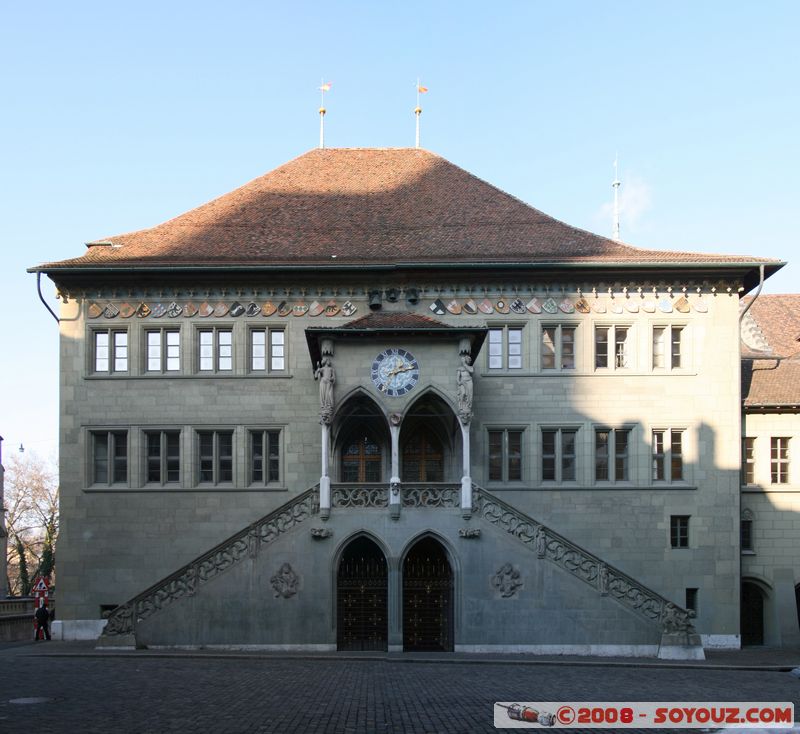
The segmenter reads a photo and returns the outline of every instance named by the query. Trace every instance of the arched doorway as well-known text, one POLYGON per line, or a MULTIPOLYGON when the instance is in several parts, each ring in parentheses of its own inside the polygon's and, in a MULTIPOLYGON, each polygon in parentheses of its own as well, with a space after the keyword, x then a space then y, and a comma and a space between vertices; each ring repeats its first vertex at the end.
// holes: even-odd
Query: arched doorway
POLYGON ((349 543, 342 554, 337 572, 337 650, 387 650, 388 632, 388 578, 386 557, 376 543, 363 535, 349 543))
POLYGON ((444 548, 440 542, 430 536, 418 541, 409 551, 403 563, 403 646, 405 651, 453 651, 453 571, 444 548))
POLYGON ((743 581, 741 596, 741 629, 742 645, 764 645, 764 594, 761 588, 753 582, 743 581))
POLYGON ((444 450, 441 442, 431 429, 423 426, 417 431, 404 443, 402 452, 403 468, 402 482, 444 482, 444 450))

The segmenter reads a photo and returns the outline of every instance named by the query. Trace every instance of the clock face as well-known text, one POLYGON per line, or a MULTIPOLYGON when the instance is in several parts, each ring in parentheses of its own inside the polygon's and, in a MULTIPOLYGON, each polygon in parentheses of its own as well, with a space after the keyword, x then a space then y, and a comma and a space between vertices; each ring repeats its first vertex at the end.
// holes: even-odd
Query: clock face
POLYGON ((404 395, 413 389, 419 378, 419 366, 417 361, 411 353, 401 348, 389 348, 378 354, 372 364, 371 373, 372 380, 378 390, 383 394, 393 397, 398 397, 404 395))

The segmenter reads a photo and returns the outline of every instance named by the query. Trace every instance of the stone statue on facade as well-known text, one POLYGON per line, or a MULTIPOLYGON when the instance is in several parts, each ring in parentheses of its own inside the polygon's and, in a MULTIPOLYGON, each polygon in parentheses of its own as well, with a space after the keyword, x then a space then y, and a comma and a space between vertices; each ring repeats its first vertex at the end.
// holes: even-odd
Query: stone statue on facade
POLYGON ((540 524, 536 529, 534 542, 538 558, 544 558, 546 551, 546 535, 543 527, 540 524))
POLYGON ((469 355, 463 355, 461 359, 461 364, 457 370, 457 401, 460 420, 465 424, 470 421, 472 416, 473 394, 473 378, 474 368, 472 365, 472 361, 469 355))
POLYGON ((334 410, 334 386, 336 379, 335 371, 330 357, 326 356, 318 365, 315 371, 314 376, 315 380, 319 380, 320 419, 321 423, 328 424, 331 422, 334 410))
POLYGON ((299 578, 289 563, 284 563, 275 575, 273 575, 270 581, 274 592, 275 597, 289 598, 297 593, 298 590, 299 578))
POLYGON ((608 596, 608 569, 605 563, 600 563, 598 569, 598 590, 602 596, 608 596))

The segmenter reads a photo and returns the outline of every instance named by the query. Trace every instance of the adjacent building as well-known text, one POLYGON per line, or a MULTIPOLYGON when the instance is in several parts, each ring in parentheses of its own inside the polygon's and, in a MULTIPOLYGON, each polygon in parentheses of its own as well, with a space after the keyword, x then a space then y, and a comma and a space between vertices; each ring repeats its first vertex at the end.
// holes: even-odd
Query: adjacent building
MULTIPOLYGON (((59 613, 64 637, 103 637, 103 644, 260 646, 273 649, 352 649, 568 652, 697 657, 705 647, 740 646, 741 518, 751 511, 755 538, 769 518, 769 492, 742 494, 740 479, 741 406, 740 309, 742 297, 783 264, 772 259, 638 249, 555 220, 428 151, 417 149, 331 149, 311 151, 222 197, 156 227, 89 243, 82 256, 33 268, 54 280, 61 296, 61 532, 59 542, 59 613)), ((747 582, 789 598, 787 541, 755 549, 768 570, 743 565, 747 582)), ((772 451, 757 437, 754 451, 772 451)))

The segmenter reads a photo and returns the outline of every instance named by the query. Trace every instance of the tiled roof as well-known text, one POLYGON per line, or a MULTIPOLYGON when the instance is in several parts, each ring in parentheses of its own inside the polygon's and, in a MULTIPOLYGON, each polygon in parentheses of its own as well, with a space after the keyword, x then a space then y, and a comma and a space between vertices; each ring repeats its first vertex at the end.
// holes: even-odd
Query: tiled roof
POLYGON ((405 312, 390 312, 378 311, 366 315, 338 327, 339 329, 354 330, 405 330, 450 329, 456 328, 427 316, 405 312))
POLYGON ((757 328, 760 345, 768 350, 759 352, 743 343, 742 384, 742 393, 746 407, 767 406, 800 406, 800 294, 762 295, 756 299, 745 318, 752 318, 751 331, 757 328))
POLYGON ((221 197, 155 227, 96 240, 81 257, 40 266, 34 270, 86 268, 211 267, 361 265, 424 263, 673 263, 677 265, 712 263, 732 265, 762 262, 778 265, 777 261, 754 258, 639 249, 572 227, 539 211, 431 152, 419 149, 328 149, 311 151, 221 197))

